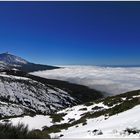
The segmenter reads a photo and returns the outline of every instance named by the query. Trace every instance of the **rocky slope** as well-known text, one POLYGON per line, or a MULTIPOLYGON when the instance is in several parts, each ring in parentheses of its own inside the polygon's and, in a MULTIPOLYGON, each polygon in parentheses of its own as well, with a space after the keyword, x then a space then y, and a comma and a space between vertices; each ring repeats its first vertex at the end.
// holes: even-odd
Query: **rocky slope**
POLYGON ((33 80, 29 78, 22 77, 18 77, 9 75, 0 74, 0 116, 3 117, 13 116, 17 116, 25 114, 44 114, 51 113, 57 110, 73 105, 76 103, 76 100, 73 98, 66 92, 65 91, 50 85, 45 85, 39 82, 33 80))
POLYGON ((56 111, 57 110, 63 109, 67 107, 82 103, 83 102, 93 99, 101 98, 102 96, 100 92, 92 90, 86 87, 78 85, 66 83, 62 84, 64 82, 60 81, 58 81, 40 78, 41 77, 34 76, 21 71, 15 70, 4 70, 0 72, 0 114, 1 118, 4 117, 10 117, 30 114, 50 114, 56 111), (85 91, 89 92, 90 93, 85 95, 85 91), (83 91, 78 90, 81 88, 83 91))

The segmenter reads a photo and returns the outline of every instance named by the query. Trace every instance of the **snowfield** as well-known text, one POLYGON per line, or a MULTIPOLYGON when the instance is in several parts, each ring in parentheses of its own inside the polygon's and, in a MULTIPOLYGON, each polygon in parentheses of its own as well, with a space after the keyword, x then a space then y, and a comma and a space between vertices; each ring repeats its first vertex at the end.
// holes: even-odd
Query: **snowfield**
POLYGON ((85 85, 89 87, 106 93, 107 96, 109 94, 114 95, 122 93, 129 91, 140 89, 140 67, 116 67, 118 68, 109 67, 89 66, 69 66, 62 68, 53 70, 41 71, 39 71, 31 73, 31 74, 42 77, 53 79, 63 80, 78 84, 85 85))
MULTIPOLYGON (((133 108, 123 112, 106 118, 107 117, 103 115, 101 116, 96 118, 88 119, 87 120, 86 124, 84 125, 80 123, 74 126, 70 127, 66 130, 66 129, 61 130, 61 132, 57 133, 51 133, 51 138, 59 138, 63 134, 62 138, 129 138, 140 138, 140 132, 137 134, 128 134, 128 132, 125 132, 126 128, 140 130, 140 105, 138 105, 133 108)), ((35 129, 39 129, 42 130, 43 127, 46 126, 48 127, 53 125, 52 120, 49 115, 37 115, 33 117, 29 116, 20 117, 8 119, 10 123, 11 123, 16 126, 18 123, 22 123, 29 126, 29 130, 35 129)), ((64 120, 59 123, 54 123, 57 124, 61 124, 68 123, 70 119, 74 119, 76 120, 80 119, 81 114, 85 113, 86 112, 92 111, 91 107, 92 108, 96 106, 105 108, 109 108, 102 103, 97 103, 99 104, 94 104, 90 106, 79 105, 77 106, 60 111, 57 113, 68 113, 66 114, 68 115, 64 116, 64 120), (85 111, 80 109, 85 108, 85 107, 88 109, 85 111)), ((4 123, 3 119, 2 121, 1 119, 0 123, 4 123)))
POLYGON ((93 112, 92 108, 99 106, 97 107, 101 109, 97 109, 96 112, 97 110, 108 109, 109 107, 105 105, 101 102, 102 103, 94 104, 93 105, 86 107, 88 106, 82 105, 80 105, 69 108, 63 110, 58 112, 58 114, 61 113, 65 113, 67 114, 63 117, 64 121, 63 119, 60 123, 56 123, 59 124, 70 123, 68 122, 72 119, 75 119, 75 121, 80 119, 82 116, 82 114, 89 112, 93 112))
MULTIPOLYGON (((51 121, 53 120, 48 116, 46 115, 37 115, 33 117, 29 116, 20 117, 9 119, 9 123, 11 123, 15 126, 19 124, 19 123, 22 124, 23 122, 24 125, 28 125, 29 130, 36 129, 40 129, 41 130, 43 126, 48 126, 48 127, 52 125, 51 121)), ((1 119, 0 123, 4 123, 3 119, 2 121, 1 119)))
MULTIPOLYGON (((30 130, 35 129, 39 129, 48 132, 52 139, 53 138, 140 138, 140 90, 129 92, 123 94, 102 99, 98 100, 99 101, 87 102, 87 103, 67 108, 57 112, 55 114, 45 115, 37 115, 32 117, 30 116, 26 116, 14 118, 10 118, 5 120, 4 119, 0 121, 0 123, 10 122, 11 123, 16 126, 17 124, 22 123, 26 125, 28 125, 30 130)), ((2 102, 1 102, 2 105, 7 104, 2 102)))
POLYGON ((128 129, 126 128, 134 129, 132 128, 140 129, 140 105, 137 106, 124 112, 112 116, 107 119, 105 119, 105 116, 101 116, 97 118, 87 120, 87 124, 85 125, 79 124, 78 127, 72 126, 74 127, 71 127, 67 130, 62 130, 62 132, 55 134, 51 134, 52 137, 56 137, 62 135, 60 134, 64 135, 63 138, 104 138, 106 137, 111 138, 115 137, 113 138, 127 137, 140 138, 140 133, 138 134, 133 135, 133 134, 128 135, 127 131, 125 134, 124 130, 128 129), (95 131, 96 130, 98 131, 95 131))

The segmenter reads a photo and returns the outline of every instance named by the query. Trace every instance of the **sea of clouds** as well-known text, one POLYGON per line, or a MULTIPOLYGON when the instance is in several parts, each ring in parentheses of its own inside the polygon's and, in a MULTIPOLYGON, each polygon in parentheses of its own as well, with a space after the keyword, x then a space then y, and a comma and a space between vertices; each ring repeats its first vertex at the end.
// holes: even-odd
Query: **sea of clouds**
POLYGON ((78 84, 85 85, 89 87, 106 93, 106 95, 111 94, 109 95, 114 95, 122 93, 129 91, 140 89, 140 67, 119 67, 115 68, 113 67, 109 67, 89 66, 68 66, 58 69, 52 70, 40 71, 32 73, 33 74, 41 77, 53 79, 63 80, 78 84))

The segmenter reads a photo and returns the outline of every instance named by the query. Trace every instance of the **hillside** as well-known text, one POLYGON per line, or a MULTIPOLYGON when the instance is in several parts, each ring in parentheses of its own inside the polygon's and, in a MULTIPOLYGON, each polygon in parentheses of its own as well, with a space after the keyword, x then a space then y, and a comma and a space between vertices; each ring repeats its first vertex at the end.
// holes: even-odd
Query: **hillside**
POLYGON ((52 133, 51 136, 53 137, 57 136, 61 136, 65 138, 86 138, 103 137, 101 138, 108 137, 140 137, 140 112, 139 114, 140 108, 140 90, 129 92, 126 93, 111 97, 110 97, 81 105, 66 109, 57 113, 59 117, 62 116, 59 118, 59 122, 55 122, 55 126, 52 126, 51 130, 53 127, 58 128, 59 129, 55 129, 55 133, 52 133), (66 114, 64 115, 60 115, 62 114, 66 114))
POLYGON ((61 109, 88 101, 94 100, 102 97, 102 95, 100 92, 87 88, 88 87, 72 84, 65 82, 46 79, 45 79, 35 76, 28 74, 28 73, 16 70, 4 70, 0 72, 0 116, 1 118, 6 117, 11 117, 23 115, 34 114, 51 114, 61 109), (89 94, 84 94, 87 92, 89 94))
MULTIPOLYGON (((48 115, 42 116, 44 115, 37 115, 33 117, 29 116, 27 116, 16 118, 6 120, 6 121, 11 123, 16 126, 19 122, 28 125, 30 130, 35 129, 40 129, 42 134, 48 134, 52 137, 50 138, 107 138, 105 137, 112 138, 130 138, 128 137, 135 138, 140 138, 140 90, 136 90, 138 91, 133 91, 122 94, 116 96, 108 97, 104 99, 97 100, 92 102, 88 102, 84 104, 66 108, 68 109, 61 110, 54 114, 48 115)), ((5 122, 1 120, 1 124, 5 122)))
POLYGON ((23 77, 15 76, 0 74, 0 116, 1 118, 6 117, 11 117, 18 116, 26 114, 48 114, 53 112, 73 105, 76 104, 76 100, 70 96, 67 92, 51 85, 43 84, 40 82, 33 80, 32 79, 23 77))
POLYGON ((78 101, 78 105, 79 104, 91 101, 91 100, 95 100, 100 98, 104 98, 103 97, 102 93, 96 90, 88 88, 88 87, 82 85, 74 84, 64 81, 51 79, 44 78, 32 75, 28 73, 22 71, 12 70, 4 70, 5 74, 10 75, 16 76, 20 76, 33 79, 34 80, 40 82, 44 84, 47 84, 52 85, 63 90, 67 92, 78 101))

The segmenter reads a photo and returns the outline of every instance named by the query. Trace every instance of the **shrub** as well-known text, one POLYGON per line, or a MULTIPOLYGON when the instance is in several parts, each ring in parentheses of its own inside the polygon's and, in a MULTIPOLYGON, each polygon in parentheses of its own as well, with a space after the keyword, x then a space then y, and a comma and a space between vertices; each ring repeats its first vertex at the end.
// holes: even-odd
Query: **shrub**
POLYGON ((87 122, 84 122, 82 125, 85 126, 83 125, 87 125, 87 122))
POLYGON ((72 117, 70 120, 69 118, 69 123, 75 121, 74 117, 73 119, 72 117))
POLYGON ((65 119, 62 118, 67 114, 65 113, 62 113, 58 114, 53 114, 49 117, 52 118, 52 122, 55 123, 56 122, 60 122, 65 119))
POLYGON ((103 135, 103 132, 100 130, 99 130, 96 129, 91 132, 95 135, 103 135))
POLYGON ((93 110, 98 110, 104 108, 102 107, 96 106, 91 109, 93 110))
POLYGON ((94 104, 93 102, 87 102, 83 105, 88 106, 90 106, 94 104))
POLYGON ((37 139, 46 138, 50 138, 48 134, 47 133, 44 138, 43 135, 44 137, 43 133, 39 130, 34 130, 30 131, 28 130, 28 126, 22 125, 24 124, 19 124, 16 126, 14 126, 10 123, 3 123, 5 124, 0 124, 0 139, 37 139))
POLYGON ((127 132, 128 135, 132 134, 136 134, 140 133, 140 130, 139 130, 135 128, 126 128, 123 132, 125 135, 127 132))
POLYGON ((79 111, 86 111, 88 109, 86 108, 83 108, 79 109, 79 111))

